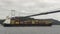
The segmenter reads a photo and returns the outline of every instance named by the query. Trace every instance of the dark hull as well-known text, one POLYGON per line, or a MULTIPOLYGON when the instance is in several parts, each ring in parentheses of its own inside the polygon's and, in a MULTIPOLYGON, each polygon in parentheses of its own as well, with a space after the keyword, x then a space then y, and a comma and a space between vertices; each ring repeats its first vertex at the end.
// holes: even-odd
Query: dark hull
POLYGON ((16 24, 4 24, 2 25, 8 27, 12 26, 10 27, 15 26, 15 27, 18 26, 51 26, 53 24, 18 24, 20 25, 16 24))

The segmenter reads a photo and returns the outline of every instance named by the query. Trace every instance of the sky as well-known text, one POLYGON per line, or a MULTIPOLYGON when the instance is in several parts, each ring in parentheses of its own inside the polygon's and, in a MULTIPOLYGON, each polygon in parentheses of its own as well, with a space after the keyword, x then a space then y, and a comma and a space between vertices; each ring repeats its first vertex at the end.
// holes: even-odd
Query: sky
MULTIPOLYGON (((11 10, 15 10, 15 16, 26 16, 40 13, 53 11, 58 10, 60 10, 60 0, 0 0, 0 19, 5 19, 7 17, 5 16, 10 16, 11 14, 11 10)), ((30 18, 41 19, 51 19, 49 18, 54 19, 55 19, 60 21, 60 14, 59 16, 60 13, 53 13, 55 14, 42 15, 32 17, 30 18)))

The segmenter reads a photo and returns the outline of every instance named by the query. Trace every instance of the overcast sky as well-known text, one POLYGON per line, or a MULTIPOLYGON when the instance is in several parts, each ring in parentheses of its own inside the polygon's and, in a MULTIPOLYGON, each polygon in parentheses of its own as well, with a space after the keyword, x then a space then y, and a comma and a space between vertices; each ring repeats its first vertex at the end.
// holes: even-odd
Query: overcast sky
MULTIPOLYGON (((6 16, 10 15, 11 10, 16 10, 15 14, 16 12, 16 16, 25 16, 29 15, 36 14, 44 12, 52 11, 56 10, 60 10, 60 0, 0 0, 0 19, 5 19, 6 17, 6 16)), ((52 18, 58 20, 60 20, 60 14, 59 16, 60 13, 53 13, 55 14, 51 14, 39 16, 35 16, 34 18, 38 19, 42 19, 45 18, 43 19, 48 18, 52 18)))

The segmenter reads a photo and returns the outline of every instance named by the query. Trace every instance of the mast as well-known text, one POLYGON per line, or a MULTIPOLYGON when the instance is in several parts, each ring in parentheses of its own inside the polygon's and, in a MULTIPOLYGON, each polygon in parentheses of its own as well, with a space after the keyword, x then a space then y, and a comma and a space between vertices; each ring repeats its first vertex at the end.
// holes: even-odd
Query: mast
POLYGON ((15 10, 11 10, 11 17, 15 17, 15 10))

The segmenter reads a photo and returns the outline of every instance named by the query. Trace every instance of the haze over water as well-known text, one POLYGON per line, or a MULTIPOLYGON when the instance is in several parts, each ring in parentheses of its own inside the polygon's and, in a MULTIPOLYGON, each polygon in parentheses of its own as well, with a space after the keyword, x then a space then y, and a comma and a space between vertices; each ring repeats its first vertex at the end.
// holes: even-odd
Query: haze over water
MULTIPOLYGON (((44 12, 55 11, 56 10, 60 10, 60 0, 0 0, 0 19, 5 19, 7 17, 5 16, 10 16, 11 9, 12 10, 16 10, 15 14, 16 12, 16 16, 25 16, 29 15, 36 14, 44 12)), ((1 24, 0 26, 0 34, 60 34, 60 25, 54 25, 51 27, 3 27, 1 24)), ((50 18, 48 19, 52 18, 60 21, 60 13, 53 13, 55 14, 51 14, 39 16, 34 16, 35 19, 47 19, 50 18)), ((33 17, 32 16, 32 18, 33 18, 33 17)))

